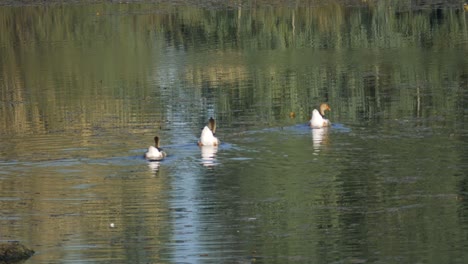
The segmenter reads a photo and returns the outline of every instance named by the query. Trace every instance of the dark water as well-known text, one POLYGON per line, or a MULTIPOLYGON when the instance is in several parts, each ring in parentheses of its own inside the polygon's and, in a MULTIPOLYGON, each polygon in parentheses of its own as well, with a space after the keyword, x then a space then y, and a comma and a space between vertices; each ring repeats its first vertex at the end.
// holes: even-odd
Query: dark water
POLYGON ((468 15, 458 3, 425 2, 421 4, 366 2, 327 3, 313 1, 292 3, 235 2, 179 2, 0 6, 0 242, 15 240, 33 248, 37 253, 25 263, 411 263, 466 263, 468 259, 468 131, 466 125, 468 113, 468 15), (196 141, 210 116, 218 120, 217 137, 223 142, 218 149, 197 147, 196 141), (312 110, 326 100, 333 110, 326 115, 333 123, 332 128, 311 130, 307 125, 312 110), (147 163, 142 156, 157 134, 168 157, 160 162, 147 163))

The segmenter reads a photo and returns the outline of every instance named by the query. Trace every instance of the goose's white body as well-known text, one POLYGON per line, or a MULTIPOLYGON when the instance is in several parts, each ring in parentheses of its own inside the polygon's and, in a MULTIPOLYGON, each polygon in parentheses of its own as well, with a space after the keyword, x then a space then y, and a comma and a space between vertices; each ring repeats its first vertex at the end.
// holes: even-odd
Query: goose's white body
POLYGON ((145 154, 145 158, 150 161, 158 161, 163 159, 166 157, 166 153, 159 147, 160 145, 160 141, 159 137, 156 136, 154 139, 155 141, 155 146, 150 146, 145 154))
POLYGON ((151 146, 150 146, 145 154, 145 158, 148 160, 153 161, 153 160, 155 161, 164 159, 166 155, 164 151, 162 151, 155 147, 151 146))
POLYGON ((327 119, 323 118, 323 117, 319 112, 317 109, 314 109, 312 113, 312 119, 311 117, 310 124, 311 128, 318 128, 327 127, 331 125, 330 121, 327 119))
POLYGON ((205 126, 204 129, 203 129, 198 143, 199 143, 200 146, 217 146, 219 145, 219 141, 218 138, 215 137, 211 129, 207 126, 205 126))

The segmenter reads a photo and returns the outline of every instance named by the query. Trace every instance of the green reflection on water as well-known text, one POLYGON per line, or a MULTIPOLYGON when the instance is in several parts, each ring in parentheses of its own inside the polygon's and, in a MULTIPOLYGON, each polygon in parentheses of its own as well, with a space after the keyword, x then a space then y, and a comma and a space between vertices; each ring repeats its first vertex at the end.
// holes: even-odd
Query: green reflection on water
MULTIPOLYGON (((118 256, 127 255, 129 262, 138 258, 158 261, 218 259, 276 262, 394 262, 464 262, 466 241, 466 156, 467 47, 466 15, 460 7, 450 3, 443 7, 413 6, 401 1, 356 2, 350 6, 335 2, 322 4, 311 1, 288 5, 274 4, 270 6, 245 2, 241 5, 227 3, 208 8, 204 5, 161 3, 62 5, 0 7, 0 158, 13 164, 5 164, 3 195, 45 201, 32 208, 52 208, 72 214, 80 211, 86 219, 69 221, 62 215, 46 212, 38 221, 51 222, 50 215, 65 224, 97 227, 96 244, 107 240, 108 215, 123 212, 117 225, 123 227, 124 238, 116 237, 118 256), (218 119, 220 140, 233 146, 218 151, 214 168, 206 169, 196 165, 198 151, 184 145, 195 142, 200 129, 211 115, 218 119), (148 180, 139 160, 99 160, 104 158, 140 155, 138 151, 150 144, 155 133, 162 134, 170 156, 169 161, 160 165, 160 173, 148 180), (307 123, 312 109, 325 100, 333 107, 329 119, 347 129, 332 128, 318 143, 308 128, 295 125, 307 123), (77 166, 64 165, 52 173, 46 168, 34 169, 43 162, 63 159, 77 162, 77 166), (73 205, 49 202, 58 195, 89 200, 73 205), (199 222, 191 223, 170 218, 179 215, 199 222), (156 248, 157 254, 145 256, 145 247, 156 248), (108 198, 112 203, 96 202, 94 196, 108 198), (28 161, 33 165, 16 168, 16 162, 28 161), (29 187, 25 195, 10 192, 29 187), (75 186, 91 186, 69 192, 75 186), (30 181, 40 174, 40 182, 30 181)), ((49 246, 56 239, 81 231, 67 225, 49 237, 49 246)), ((8 207, 11 212, 29 213, 26 202, 8 207)), ((93 228, 83 228, 88 241, 92 240, 93 228)), ((26 235, 12 227, 11 236, 26 235)))
POLYGON ((172 6, 167 4, 73 5, 13 7, 2 7, 2 69, 2 124, 3 131, 17 133, 90 128, 97 126, 126 126, 129 122, 144 123, 149 121, 140 113, 157 114, 156 122, 166 118, 168 108, 187 102, 173 97, 189 93, 188 104, 196 104, 202 98, 208 99, 208 106, 192 109, 198 112, 212 106, 229 123, 234 122, 233 113, 250 120, 254 112, 263 120, 276 121, 285 119, 292 110, 303 120, 307 119, 312 107, 325 100, 333 104, 338 119, 351 122, 366 119, 442 116, 453 122, 462 105, 467 67, 465 59, 467 33, 464 13, 455 8, 400 11, 390 8, 383 3, 362 8, 348 8, 336 3, 313 7, 231 8, 221 11, 196 7, 172 6), (165 89, 171 91, 162 96, 165 89))

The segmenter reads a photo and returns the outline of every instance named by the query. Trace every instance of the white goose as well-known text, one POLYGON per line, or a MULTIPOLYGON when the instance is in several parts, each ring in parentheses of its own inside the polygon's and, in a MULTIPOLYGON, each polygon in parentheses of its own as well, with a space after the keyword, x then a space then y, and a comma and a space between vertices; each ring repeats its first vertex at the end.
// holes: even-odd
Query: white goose
POLYGON ((216 130, 216 125, 215 120, 211 117, 209 120, 208 125, 203 128, 198 144, 200 146, 217 146, 221 143, 220 142, 214 135, 216 130))
POLYGON ((325 114, 325 110, 331 111, 331 109, 328 104, 324 103, 323 102, 320 106, 320 112, 316 109, 314 109, 312 113, 312 117, 310 121, 309 122, 310 127, 313 128, 319 128, 331 126, 331 122, 323 117, 325 114))
POLYGON ((163 159, 166 157, 166 153, 160 148, 160 141, 158 136, 157 136, 155 137, 154 138, 155 142, 155 146, 150 146, 145 154, 145 158, 150 161, 158 161, 163 159))

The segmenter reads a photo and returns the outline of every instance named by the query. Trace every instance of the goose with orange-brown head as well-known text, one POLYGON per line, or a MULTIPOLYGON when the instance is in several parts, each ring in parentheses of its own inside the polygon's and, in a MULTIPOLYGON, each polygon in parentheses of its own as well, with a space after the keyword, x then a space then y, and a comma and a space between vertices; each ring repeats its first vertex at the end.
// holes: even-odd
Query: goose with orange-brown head
POLYGON ((320 112, 316 109, 313 110, 311 119, 309 122, 310 127, 313 128, 318 128, 327 127, 331 126, 331 122, 328 119, 324 118, 325 114, 325 111, 331 111, 331 110, 330 106, 326 103, 322 103, 320 106, 320 112))

